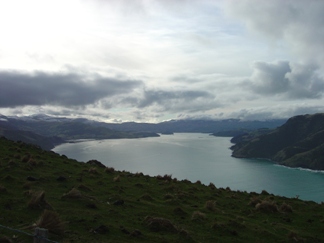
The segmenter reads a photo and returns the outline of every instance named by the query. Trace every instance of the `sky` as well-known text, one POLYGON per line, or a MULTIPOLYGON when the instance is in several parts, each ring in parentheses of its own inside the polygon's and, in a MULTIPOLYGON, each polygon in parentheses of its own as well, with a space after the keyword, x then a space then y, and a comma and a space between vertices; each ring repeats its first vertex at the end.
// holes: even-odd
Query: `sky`
POLYGON ((53 116, 80 117, 109 122, 159 122, 172 119, 219 119, 236 118, 244 120, 286 118, 301 114, 311 114, 324 111, 324 1, 320 0, 172 0, 60 0, 53 1, 34 0, 0 0, 0 114, 11 116, 23 116, 42 113, 53 116))

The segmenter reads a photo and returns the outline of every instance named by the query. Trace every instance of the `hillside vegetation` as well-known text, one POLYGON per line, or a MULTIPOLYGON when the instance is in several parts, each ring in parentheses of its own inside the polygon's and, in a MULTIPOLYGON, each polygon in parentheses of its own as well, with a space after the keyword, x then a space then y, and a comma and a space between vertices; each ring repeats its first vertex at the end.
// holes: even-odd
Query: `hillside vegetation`
POLYGON ((324 242, 324 205, 298 199, 275 196, 264 191, 259 194, 239 191, 233 191, 229 188, 218 188, 215 184, 203 185, 199 181, 192 183, 187 180, 180 181, 170 175, 147 176, 140 173, 131 173, 124 171, 116 171, 112 168, 106 167, 96 160, 84 163, 69 159, 66 156, 43 150, 38 147, 0 138, 0 242, 32 242, 32 237, 21 233, 14 232, 2 226, 20 230, 32 234, 35 227, 45 228, 49 230, 49 238, 54 241, 65 242, 258 242, 324 242))
POLYGON ((287 166, 294 167, 300 167, 319 170, 324 170, 324 113, 309 115, 302 115, 290 118, 285 124, 270 132, 262 135, 256 136, 254 134, 242 135, 231 140, 237 144, 232 147, 234 157, 247 158, 266 158, 287 166))

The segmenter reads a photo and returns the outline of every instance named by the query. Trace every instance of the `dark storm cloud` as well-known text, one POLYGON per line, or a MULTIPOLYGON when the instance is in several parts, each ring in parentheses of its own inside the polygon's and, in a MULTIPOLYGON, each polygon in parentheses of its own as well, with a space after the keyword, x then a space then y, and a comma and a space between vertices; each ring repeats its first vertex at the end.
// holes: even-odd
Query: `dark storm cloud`
POLYGON ((274 62, 276 63, 257 62, 255 63, 253 73, 250 79, 248 80, 248 84, 255 93, 262 95, 276 95, 291 99, 303 99, 308 98, 313 99, 322 97, 324 90, 324 79, 316 72, 317 68, 312 65, 291 64, 286 61, 274 62))
POLYGON ((32 74, 24 73, 13 71, 0 71, 0 107, 15 107, 19 106, 32 105, 36 106, 41 105, 77 106, 82 106, 95 103, 97 101, 103 98, 110 97, 121 94, 126 94, 130 92, 135 88, 142 85, 142 82, 134 80, 125 80, 121 81, 116 79, 107 78, 97 75, 88 76, 75 73, 61 74, 63 73, 54 73, 36 72, 32 74))
POLYGON ((254 70, 252 76, 253 85, 253 89, 258 93, 264 94, 268 94, 270 95, 279 93, 286 92, 289 86, 289 82, 285 75, 289 72, 291 72, 291 70, 288 62, 269 63, 261 62, 256 62, 254 65, 254 70))
POLYGON ((204 111, 218 107, 220 107, 220 103, 216 100, 214 95, 210 93, 205 91, 183 90, 145 90, 141 96, 125 97, 121 99, 119 103, 125 105, 129 105, 140 109, 144 109, 157 112, 165 111, 172 112, 187 111, 189 112, 204 111))
POLYGON ((143 108, 154 105, 155 104, 166 108, 167 109, 186 106, 195 103, 195 101, 201 101, 201 105, 204 106, 204 100, 210 100, 214 98, 213 94, 203 91, 175 91, 155 90, 146 90, 144 96, 144 98, 139 102, 138 107, 143 108))

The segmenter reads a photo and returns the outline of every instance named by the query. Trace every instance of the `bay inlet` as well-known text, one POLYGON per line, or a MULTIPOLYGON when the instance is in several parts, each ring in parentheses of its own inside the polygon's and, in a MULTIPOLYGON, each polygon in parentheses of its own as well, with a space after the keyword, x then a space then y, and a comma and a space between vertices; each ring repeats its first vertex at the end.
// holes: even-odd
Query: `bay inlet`
POLYGON ((135 173, 140 172, 152 176, 170 174, 175 178, 180 180, 187 179, 193 182, 198 180, 207 185, 211 182, 217 187, 229 187, 233 190, 247 191, 260 193, 263 189, 272 194, 288 197, 298 197, 303 200, 311 200, 316 202, 320 202, 324 201, 324 171, 314 171, 295 168, 290 168, 277 165, 270 161, 258 159, 242 159, 231 157, 230 142, 230 138, 209 136, 208 134, 192 133, 177 133, 173 135, 161 135, 161 137, 157 137, 134 139, 118 139, 96 140, 62 144, 54 148, 53 151, 67 156, 76 160, 86 162, 94 158, 107 166, 113 167, 117 170, 123 170, 135 173))

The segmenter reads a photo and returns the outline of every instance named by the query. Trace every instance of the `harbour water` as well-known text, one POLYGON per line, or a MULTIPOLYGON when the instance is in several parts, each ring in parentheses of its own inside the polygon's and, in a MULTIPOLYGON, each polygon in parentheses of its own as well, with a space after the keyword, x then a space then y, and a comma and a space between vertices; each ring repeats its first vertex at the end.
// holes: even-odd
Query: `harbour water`
POLYGON ((272 194, 288 197, 298 197, 304 200, 310 200, 318 202, 324 201, 324 171, 314 171, 296 168, 290 168, 277 165, 270 161, 253 159, 240 159, 231 157, 230 142, 230 138, 218 137, 197 133, 180 133, 172 135, 162 135, 158 137, 134 139, 114 139, 85 141, 73 143, 68 143, 57 146, 52 150, 58 153, 80 161, 87 162, 88 160, 95 159, 110 167, 114 167, 117 170, 123 170, 131 172, 141 172, 152 176, 168 174, 172 174, 172 177, 180 180, 187 179, 193 182, 198 180, 207 185, 211 182, 218 187, 229 187, 233 190, 237 190, 260 193, 263 189, 272 194))

